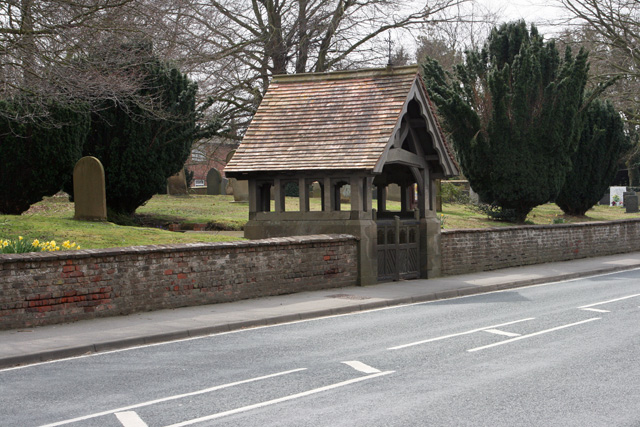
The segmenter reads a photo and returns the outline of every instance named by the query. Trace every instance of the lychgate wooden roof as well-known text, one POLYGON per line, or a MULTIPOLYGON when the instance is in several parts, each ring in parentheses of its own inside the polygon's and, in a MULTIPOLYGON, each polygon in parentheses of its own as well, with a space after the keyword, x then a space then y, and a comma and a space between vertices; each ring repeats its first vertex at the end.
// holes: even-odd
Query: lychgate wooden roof
MULTIPOLYGON (((417 90, 425 93, 416 66, 341 72, 275 76, 237 151, 224 170, 227 176, 256 172, 310 170, 376 170, 383 155, 389 148, 395 132, 399 126, 402 114, 411 93, 417 90)), ((455 163, 449 150, 444 149, 448 163, 455 163)), ((438 128, 437 137, 442 145, 447 146, 438 128)))

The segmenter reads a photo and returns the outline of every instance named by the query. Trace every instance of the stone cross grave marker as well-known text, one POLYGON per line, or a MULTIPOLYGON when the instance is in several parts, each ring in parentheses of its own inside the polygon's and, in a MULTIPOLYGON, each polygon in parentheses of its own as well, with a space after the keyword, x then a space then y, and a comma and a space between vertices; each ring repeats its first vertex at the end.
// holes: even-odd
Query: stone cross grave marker
POLYGON ((73 185, 75 212, 74 219, 85 220, 102 221, 107 219, 106 195, 104 169, 100 161, 96 157, 88 156, 80 159, 75 165, 73 175, 73 185))

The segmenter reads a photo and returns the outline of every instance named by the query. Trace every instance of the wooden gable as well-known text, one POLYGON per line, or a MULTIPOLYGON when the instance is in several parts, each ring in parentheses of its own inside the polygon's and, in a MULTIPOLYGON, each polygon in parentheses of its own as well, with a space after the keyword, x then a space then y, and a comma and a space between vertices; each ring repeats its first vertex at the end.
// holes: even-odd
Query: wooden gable
POLYGON ((419 103, 439 159, 444 176, 458 174, 457 166, 438 127, 416 66, 405 67, 326 73, 275 76, 237 151, 225 169, 226 176, 232 177, 261 172, 301 171, 306 170, 364 170, 377 173, 397 140, 409 102, 415 100, 419 103))

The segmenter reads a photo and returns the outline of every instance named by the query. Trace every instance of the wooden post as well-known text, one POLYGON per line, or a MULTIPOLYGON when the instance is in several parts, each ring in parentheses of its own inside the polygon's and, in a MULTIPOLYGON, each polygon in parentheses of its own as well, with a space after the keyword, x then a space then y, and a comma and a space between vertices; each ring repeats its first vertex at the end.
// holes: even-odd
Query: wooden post
POLYGON ((284 193, 281 180, 277 177, 274 181, 274 197, 275 207, 274 211, 277 213, 281 213, 284 212, 284 193))
POLYGON ((333 211, 333 194, 331 182, 331 178, 324 178, 323 195, 324 204, 323 209, 328 212, 333 211))
POLYGON ((372 212, 372 185, 373 177, 365 177, 363 181, 363 208, 362 206, 363 211, 368 212, 372 212))
POLYGON ((401 212, 406 212, 410 210, 409 207, 408 191, 408 187, 404 184, 402 184, 401 186, 400 184, 401 204, 401 212))
POLYGON ((306 178, 299 178, 298 182, 299 200, 300 212, 309 212, 310 208, 309 207, 309 194, 307 182, 306 178))
POLYGON ((386 187, 378 186, 377 188, 378 212, 383 212, 387 210, 386 205, 387 194, 386 187))
POLYGON ((253 213, 257 212, 258 206, 258 196, 257 183, 255 179, 250 179, 248 184, 249 194, 249 213, 253 213))
POLYGON ((364 199, 363 190, 363 178, 358 176, 352 176, 350 179, 350 191, 351 195, 350 197, 351 207, 351 211, 359 212, 363 211, 363 197, 364 199))

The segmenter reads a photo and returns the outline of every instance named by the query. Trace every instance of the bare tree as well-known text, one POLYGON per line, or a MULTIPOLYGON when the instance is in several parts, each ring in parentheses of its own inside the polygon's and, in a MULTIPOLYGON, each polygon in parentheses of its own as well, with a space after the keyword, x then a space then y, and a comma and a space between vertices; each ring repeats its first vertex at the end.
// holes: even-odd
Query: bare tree
POLYGON ((489 10, 475 3, 460 5, 457 20, 443 22, 436 25, 427 27, 417 38, 416 60, 421 63, 428 57, 437 60, 444 70, 451 71, 455 65, 463 62, 463 55, 466 50, 472 50, 480 48, 490 33, 491 29, 497 25, 499 21, 498 13, 489 10))
POLYGON ((640 91, 640 2, 633 0, 610 0, 606 1, 592 0, 561 0, 562 4, 573 14, 578 25, 565 32, 563 39, 567 42, 579 44, 590 50, 591 71, 594 81, 601 82, 617 79, 617 83, 608 90, 607 95, 623 112, 628 122, 636 126, 640 124, 640 110, 638 106, 640 91))
POLYGON ((455 7, 470 0, 139 0, 0 0, 0 96, 4 97, 27 93, 34 96, 62 99, 116 99, 135 92, 140 82, 139 76, 132 75, 109 60, 123 43, 133 40, 152 41, 155 54, 173 60, 199 84, 202 107, 208 107, 209 119, 221 118, 230 136, 239 138, 257 108, 274 74, 326 71, 376 65, 383 66, 388 62, 388 51, 380 40, 390 31, 419 30, 426 25, 458 19, 455 7))
POLYGON ((382 39, 390 30, 418 29, 427 24, 455 19, 455 14, 450 12, 452 7, 468 0, 433 0, 418 2, 411 0, 172 0, 173 13, 155 15, 164 15, 165 40, 164 48, 173 53, 186 68, 191 71, 205 92, 214 95, 216 114, 226 117, 231 129, 243 129, 250 120, 267 88, 272 75, 290 73, 319 72, 375 65, 385 66, 388 61, 388 50, 382 39))
MULTIPOLYGON (((60 102, 100 99, 116 99, 136 92, 142 79, 123 68, 114 67, 118 61, 123 64, 121 45, 128 39, 145 39, 145 33, 139 29, 139 17, 144 16, 144 3, 139 0, 0 0, 0 97, 4 99, 14 99, 28 98, 30 103, 39 104, 52 100, 60 102)), ((11 114, 1 110, 0 114, 11 114)))

